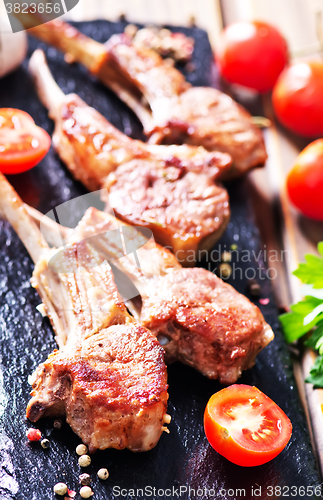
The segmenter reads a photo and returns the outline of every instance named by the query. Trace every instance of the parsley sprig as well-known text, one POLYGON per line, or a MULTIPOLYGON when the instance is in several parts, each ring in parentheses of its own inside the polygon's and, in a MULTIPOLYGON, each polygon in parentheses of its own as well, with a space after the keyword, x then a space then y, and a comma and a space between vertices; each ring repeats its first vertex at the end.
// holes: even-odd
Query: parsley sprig
POLYGON ((299 268, 293 273, 307 286, 308 293, 303 300, 291 306, 291 312, 281 315, 280 319, 287 343, 292 343, 310 332, 310 335, 306 338, 305 344, 314 350, 318 351, 318 355, 306 381, 313 384, 315 388, 323 388, 323 242, 318 243, 318 250, 321 257, 308 254, 305 257, 306 262, 299 265, 299 268))

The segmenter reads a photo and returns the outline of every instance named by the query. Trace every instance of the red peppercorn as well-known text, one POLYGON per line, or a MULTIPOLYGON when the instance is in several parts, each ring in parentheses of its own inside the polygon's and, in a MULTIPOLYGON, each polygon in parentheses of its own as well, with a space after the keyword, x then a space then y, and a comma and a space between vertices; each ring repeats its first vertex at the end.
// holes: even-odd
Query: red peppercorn
POLYGON ((39 429, 29 428, 26 434, 29 441, 36 442, 40 440, 41 438, 41 432, 39 429))

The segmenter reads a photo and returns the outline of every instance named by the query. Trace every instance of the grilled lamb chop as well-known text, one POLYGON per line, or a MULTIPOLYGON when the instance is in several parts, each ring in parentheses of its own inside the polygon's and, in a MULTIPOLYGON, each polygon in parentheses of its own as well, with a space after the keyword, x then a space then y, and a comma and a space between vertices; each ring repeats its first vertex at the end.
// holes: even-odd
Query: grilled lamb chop
POLYGON ((30 68, 36 82, 41 100, 49 110, 49 114, 55 121, 56 126, 53 138, 53 143, 60 156, 75 177, 80 180, 91 190, 104 189, 106 200, 119 218, 129 223, 150 228, 154 233, 156 240, 162 244, 171 247, 174 253, 181 252, 181 260, 185 262, 200 250, 211 248, 224 231, 229 219, 229 204, 227 191, 215 182, 221 171, 229 167, 231 162, 230 157, 225 154, 187 146, 150 146, 138 141, 132 140, 113 127, 105 118, 75 95, 65 96, 54 81, 47 66, 43 52, 37 50, 30 60, 30 68))
MULTIPOLYGON (((89 241, 102 256, 113 262, 114 266, 127 275, 136 286, 140 293, 143 306, 136 311, 142 325, 150 329, 161 343, 165 350, 167 363, 178 360, 195 368, 208 377, 216 379, 225 384, 234 383, 244 370, 254 366, 256 356, 273 338, 273 333, 258 308, 245 297, 212 273, 201 268, 183 269, 170 252, 164 248, 145 242, 141 233, 133 227, 127 226, 108 214, 90 207, 74 231, 65 232, 68 242, 89 241), (139 248, 136 255, 141 267, 132 255, 125 256, 119 241, 114 236, 118 227, 120 227, 128 244, 132 241, 132 248, 139 248)), ((48 232, 55 232, 52 221, 48 221, 48 232)), ((46 218, 38 217, 42 223, 46 228, 46 218)))
MULTIPOLYGON (((126 34, 114 35, 105 45, 98 43, 82 34, 75 28, 58 19, 41 26, 37 26, 29 30, 31 34, 69 54, 75 60, 86 66, 93 73, 136 113, 144 126, 144 131, 151 143, 162 144, 185 143, 204 146, 207 150, 216 150, 229 153, 234 161, 231 171, 223 171, 223 179, 237 177, 252 168, 263 164, 267 157, 261 131, 252 123, 250 114, 227 95, 213 88, 191 86, 177 69, 166 64, 156 52, 138 48, 126 34)), ((26 27, 34 26, 32 15, 21 15, 20 19, 26 27)))
POLYGON ((90 451, 112 447, 119 449, 128 448, 133 451, 147 451, 155 446, 165 428, 162 424, 170 419, 166 416, 167 394, 167 377, 162 350, 156 339, 149 330, 137 324, 127 311, 117 291, 110 266, 87 241, 80 241, 60 249, 51 249, 41 244, 40 231, 25 210, 19 197, 0 173, 0 215, 10 222, 21 238, 36 264, 32 280, 39 293, 56 334, 56 339, 60 348, 49 355, 48 359, 38 367, 32 376, 32 397, 27 408, 27 417, 34 422, 45 416, 64 416, 71 427, 89 447, 90 451))
POLYGON ((133 88, 139 90, 141 97, 141 102, 146 102, 151 110, 151 119, 146 123, 143 118, 137 113, 144 126, 144 130, 151 143, 160 144, 178 144, 185 143, 193 145, 201 145, 210 151, 215 150, 229 153, 233 160, 232 168, 223 173, 222 179, 237 177, 252 168, 264 164, 267 157, 261 131, 252 123, 250 114, 227 95, 214 88, 206 87, 193 87, 185 81, 181 73, 173 67, 168 66, 159 55, 152 51, 138 48, 125 34, 112 36, 106 45, 108 53, 107 63, 101 64, 101 68, 97 73, 100 79, 109 86, 110 79, 122 90, 118 94, 121 99, 123 89, 120 77, 127 79, 133 88), (110 71, 106 72, 106 65, 113 68, 114 74, 110 71))

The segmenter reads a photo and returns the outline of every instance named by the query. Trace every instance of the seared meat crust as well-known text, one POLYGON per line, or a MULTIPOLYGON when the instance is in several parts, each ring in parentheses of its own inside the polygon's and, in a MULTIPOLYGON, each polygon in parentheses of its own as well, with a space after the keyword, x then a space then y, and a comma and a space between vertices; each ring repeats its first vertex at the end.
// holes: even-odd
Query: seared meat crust
POLYGON ((253 304, 245 297, 212 273, 202 268, 183 269, 169 251, 149 241, 145 244, 141 233, 133 227, 129 228, 110 215, 92 208, 88 210, 75 230, 70 236, 71 241, 88 238, 102 257, 112 260, 115 266, 133 281, 140 293, 142 301, 142 307, 136 311, 141 323, 155 334, 165 350, 167 363, 178 360, 195 368, 208 377, 216 379, 225 384, 234 383, 240 376, 243 371, 253 366, 257 355, 274 337, 272 330, 265 321, 258 307, 253 304), (132 255, 124 255, 117 240, 110 237, 118 226, 127 234, 127 238, 132 241, 134 247, 138 248, 136 258, 132 255))
POLYGON ((154 447, 160 438, 167 405, 167 376, 161 347, 150 332, 133 321, 117 291, 110 266, 85 240, 57 250, 53 250, 37 263, 33 276, 33 283, 42 298, 55 331, 60 349, 49 356, 48 360, 39 366, 33 376, 32 398, 27 407, 27 417, 34 422, 43 416, 64 414, 71 427, 92 450, 113 447, 120 449, 127 447, 133 451, 145 451, 154 447))
POLYGON ((155 146, 132 140, 117 130, 98 112, 88 106, 76 95, 65 96, 53 81, 42 52, 36 51, 31 59, 30 65, 37 82, 40 95, 55 121, 55 128, 53 143, 60 156, 75 177, 80 180, 91 190, 103 188, 104 198, 108 205, 108 209, 112 208, 118 216, 129 223, 148 227, 152 230, 157 241, 176 252, 181 251, 181 261, 191 265, 198 250, 209 250, 224 232, 230 216, 227 191, 220 185, 215 184, 216 180, 231 164, 230 156, 219 152, 208 152, 204 149, 185 145, 179 146, 155 146), (187 260, 189 254, 192 260, 187 260))
POLYGON ((229 201, 227 191, 221 186, 214 183, 210 169, 197 173, 182 166, 174 164, 167 165, 163 162, 155 163, 135 160, 119 167, 117 171, 108 177, 105 186, 108 192, 107 201, 118 218, 130 224, 147 227, 152 230, 156 239, 160 244, 170 247, 177 258, 182 263, 194 262, 198 250, 211 248, 223 233, 229 220, 229 201))
POLYGON ((201 145, 211 151, 217 150, 230 154, 233 160, 233 167, 222 172, 221 179, 226 180, 239 176, 246 172, 251 168, 264 164, 267 157, 262 136, 260 129, 250 123, 250 114, 227 95, 213 88, 192 87, 175 99, 170 99, 168 108, 160 107, 159 116, 156 120, 156 125, 152 133, 151 141, 160 144, 179 144, 186 143, 192 145, 201 145))
POLYGON ((152 449, 156 444, 161 434, 167 405, 167 383, 162 350, 157 341, 148 330, 134 323, 119 325, 113 325, 86 339, 78 345, 74 344, 55 352, 35 370, 32 397, 27 408, 27 418, 34 422, 45 416, 66 416, 66 420, 73 430, 92 451, 96 449, 116 448, 121 449, 128 448, 133 451, 144 451, 152 449))
POLYGON ((131 83, 132 87, 139 90, 149 106, 151 114, 151 120, 146 120, 137 109, 133 109, 143 121, 145 133, 150 139, 149 143, 162 144, 180 144, 185 143, 202 146, 211 151, 216 150, 225 152, 230 154, 233 160, 231 171, 224 171, 221 179, 226 179, 239 176, 254 167, 264 164, 267 157, 263 138, 259 129, 252 123, 250 114, 227 95, 213 88, 205 87, 193 87, 185 81, 180 72, 166 64, 159 55, 152 51, 136 47, 126 35, 113 35, 107 44, 108 57, 106 62, 101 63, 101 71, 97 73, 109 87, 109 82, 116 80, 122 88, 122 81, 126 80, 131 83), (105 79, 104 70, 108 64, 114 67, 114 75, 110 74, 109 79, 105 79), (118 75, 123 78, 119 83, 118 75))
POLYGON ((39 366, 31 377, 32 397, 27 408, 27 417, 34 422, 45 416, 66 416, 67 421, 91 451, 112 447, 120 449, 128 448, 134 451, 147 451, 156 445, 164 429, 167 401, 167 377, 163 351, 153 334, 135 322, 128 312, 117 290, 111 269, 107 261, 86 241, 75 242, 64 247, 51 249, 46 245, 38 228, 27 212, 20 198, 2 174, 0 174, 0 215, 11 223, 21 238, 36 264, 31 283, 37 288, 55 332, 60 350, 56 350, 39 366))
POLYGON ((273 338, 272 330, 265 321, 259 309, 246 298, 216 276, 202 268, 179 269, 151 282, 145 290, 140 318, 141 323, 152 331, 158 338, 162 338, 167 362, 179 360, 195 368, 210 378, 218 378, 222 384, 233 384, 240 376, 242 371, 254 366, 256 356, 273 338))
MULTIPOLYGON (((177 69, 168 65, 156 52, 137 47, 126 34, 113 35, 105 45, 88 38, 69 25, 59 19, 46 23, 46 31, 40 26, 28 31, 35 36, 71 55, 79 62, 84 65, 108 87, 136 113, 143 124, 145 133, 152 143, 158 144, 181 143, 200 145, 210 150, 217 150, 229 153, 234 160, 230 173, 224 172, 223 179, 236 177, 257 166, 263 165, 267 156, 261 132, 252 122, 250 114, 228 96, 212 88, 192 88, 177 69)), ((28 16, 22 16, 22 22, 29 28, 31 24, 28 16)))

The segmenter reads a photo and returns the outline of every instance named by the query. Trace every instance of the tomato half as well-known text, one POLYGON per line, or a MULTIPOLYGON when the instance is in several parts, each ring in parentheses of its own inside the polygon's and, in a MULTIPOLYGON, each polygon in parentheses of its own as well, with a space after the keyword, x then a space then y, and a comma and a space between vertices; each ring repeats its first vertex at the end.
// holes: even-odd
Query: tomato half
POLYGON ((294 164, 287 177, 287 190, 290 198, 294 205, 306 216, 318 220, 323 220, 323 205, 322 201, 323 189, 323 139, 320 139, 308 145, 298 156, 294 164))
POLYGON ((275 113, 282 124, 295 133, 308 137, 315 137, 323 135, 323 63, 320 61, 305 61, 293 64, 284 70, 278 79, 273 91, 272 98, 275 113))
POLYGON ((284 68, 288 61, 288 50, 286 41, 276 28, 264 22, 256 21, 251 22, 245 21, 240 21, 232 24, 225 28, 221 35, 216 57, 221 75, 230 82, 239 84, 256 90, 260 92, 265 92, 272 89, 279 75, 284 68))
POLYGON ((218 392, 211 397, 206 407, 204 418, 204 426, 207 439, 215 450, 230 461, 241 466, 256 466, 266 463, 278 455, 286 446, 291 436, 292 430, 291 422, 284 412, 268 397, 254 386, 242 385, 233 385, 218 392))
POLYGON ((5 174, 14 174, 23 172, 30 169, 40 162, 47 153, 50 147, 51 141, 50 137, 45 130, 37 126, 31 116, 25 112, 20 110, 9 108, 0 108, 0 171, 5 174))

